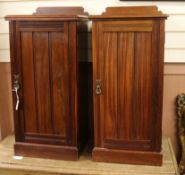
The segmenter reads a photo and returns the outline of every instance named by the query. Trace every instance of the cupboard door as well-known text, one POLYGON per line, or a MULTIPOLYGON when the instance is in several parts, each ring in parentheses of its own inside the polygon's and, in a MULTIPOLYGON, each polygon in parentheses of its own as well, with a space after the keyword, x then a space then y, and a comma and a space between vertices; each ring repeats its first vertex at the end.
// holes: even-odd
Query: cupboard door
POLYGON ((22 141, 34 143, 60 144, 64 145, 71 141, 70 131, 68 131, 71 127, 71 116, 69 111, 70 95, 69 86, 70 82, 68 51, 68 25, 64 22, 17 22, 16 28, 17 28, 16 38, 17 52, 17 64, 18 74, 20 74, 20 90, 19 92, 21 99, 20 107, 18 111, 18 124, 21 129, 19 129, 19 136, 17 136, 17 141, 22 141))
POLYGON ((96 86, 97 79, 101 84, 101 94, 95 94, 95 99, 94 103, 95 111, 95 145, 99 147, 119 149, 144 150, 152 150, 156 149, 155 145, 158 139, 157 133, 156 129, 160 129, 154 126, 162 119, 156 117, 157 109, 156 111, 154 105, 158 106, 158 98, 157 94, 161 90, 158 86, 158 65, 157 42, 156 31, 157 25, 149 20, 145 20, 141 21, 115 21, 97 22, 94 26, 94 32, 98 37, 94 37, 94 45, 98 52, 94 56, 94 85, 96 86))

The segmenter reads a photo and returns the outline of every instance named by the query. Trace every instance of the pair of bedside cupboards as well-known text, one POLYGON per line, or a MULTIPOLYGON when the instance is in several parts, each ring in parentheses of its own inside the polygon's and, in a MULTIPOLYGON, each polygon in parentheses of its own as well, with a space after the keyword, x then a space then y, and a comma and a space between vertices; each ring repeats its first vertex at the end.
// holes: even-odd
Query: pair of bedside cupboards
POLYGON ((9 20, 10 30, 11 62, 14 113, 15 133, 15 155, 28 156, 58 159, 77 160, 82 146, 86 139, 87 115, 86 110, 82 109, 87 107, 82 105, 87 105, 86 98, 86 83, 80 74, 86 75, 85 69, 83 63, 81 64, 78 54, 82 49, 85 41, 79 38, 85 38, 87 30, 87 16, 82 7, 44 7, 39 9, 32 15, 22 15, 6 16, 6 20, 9 20))
POLYGON ((39 8, 34 15, 14 16, 10 16, 6 17, 10 22, 11 63, 12 67, 12 85, 13 85, 15 133, 16 140, 15 147, 15 154, 20 155, 77 160, 80 149, 87 137, 86 133, 91 129, 87 118, 90 116, 85 105, 91 104, 88 96, 87 89, 91 89, 93 94, 94 146, 92 154, 93 160, 98 161, 139 164, 162 165, 161 141, 162 105, 164 41, 164 22, 167 16, 160 12, 154 5, 150 7, 110 7, 101 15, 88 16, 92 22, 93 80, 93 85, 89 88, 87 84, 88 80, 88 64, 80 63, 80 57, 87 54, 86 40, 87 24, 83 8, 39 8))

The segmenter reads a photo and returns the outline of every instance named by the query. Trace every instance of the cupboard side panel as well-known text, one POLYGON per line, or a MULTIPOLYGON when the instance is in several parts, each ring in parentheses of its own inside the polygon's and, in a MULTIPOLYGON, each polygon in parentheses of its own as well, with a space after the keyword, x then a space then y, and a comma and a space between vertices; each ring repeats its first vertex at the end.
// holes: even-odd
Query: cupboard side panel
POLYGON ((152 68, 153 72, 152 80, 153 82, 153 93, 152 97, 153 103, 154 104, 152 110, 155 117, 152 122, 156 125, 153 125, 154 130, 153 139, 153 148, 155 151, 159 151, 161 150, 162 124, 162 111, 163 91, 163 79, 164 59, 164 20, 156 20, 154 23, 154 29, 152 35, 152 48, 153 56, 152 54, 153 60, 153 64, 152 68))
POLYGON ((93 125, 92 118, 93 120, 92 114, 93 116, 92 97, 92 62, 88 62, 90 55, 91 57, 89 50, 91 51, 92 47, 91 43, 92 41, 92 33, 88 31, 88 21, 77 21, 77 37, 76 41, 77 49, 77 59, 78 65, 77 63, 78 71, 78 117, 79 125, 78 123, 79 133, 79 147, 82 147, 86 145, 86 143, 92 142, 93 136, 93 125))
POLYGON ((69 115, 67 123, 68 123, 68 131, 67 129, 68 137, 68 144, 74 145, 78 145, 79 130, 78 125, 79 120, 78 111, 78 76, 77 57, 77 47, 76 43, 77 33, 77 29, 76 22, 70 22, 66 25, 66 29, 64 30, 68 30, 68 36, 67 41, 68 45, 66 46, 68 49, 68 53, 69 69, 68 67, 69 73, 69 89, 70 93, 69 98, 69 115))
POLYGON ((164 20, 160 20, 159 23, 159 45, 158 43, 159 51, 159 80, 158 103, 158 119, 156 127, 156 135, 160 137, 156 137, 156 151, 161 151, 162 131, 162 118, 163 100, 163 95, 164 73, 164 53, 165 47, 164 49, 165 41, 165 22, 164 20))

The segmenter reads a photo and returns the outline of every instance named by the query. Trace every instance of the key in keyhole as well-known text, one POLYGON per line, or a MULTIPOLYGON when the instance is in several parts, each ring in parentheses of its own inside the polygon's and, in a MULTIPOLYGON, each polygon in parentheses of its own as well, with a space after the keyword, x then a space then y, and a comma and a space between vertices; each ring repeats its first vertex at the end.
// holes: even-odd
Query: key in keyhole
POLYGON ((20 102, 18 93, 19 85, 16 85, 13 90, 15 93, 17 101, 16 100, 16 105, 15 110, 17 111, 19 107, 19 104, 20 102))

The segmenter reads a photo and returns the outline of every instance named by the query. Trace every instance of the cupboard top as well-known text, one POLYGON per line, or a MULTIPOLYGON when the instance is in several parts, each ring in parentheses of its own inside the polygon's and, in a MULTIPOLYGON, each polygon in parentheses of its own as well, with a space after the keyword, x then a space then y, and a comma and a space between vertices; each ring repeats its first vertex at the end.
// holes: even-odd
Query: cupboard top
POLYGON ((129 7, 107 7, 105 12, 104 12, 100 15, 90 15, 90 17, 89 18, 93 20, 104 19, 114 19, 137 18, 166 18, 169 16, 165 14, 164 15, 161 11, 160 12, 156 6, 131 6, 129 7))
POLYGON ((84 11, 83 7, 39 7, 35 10, 37 11, 31 15, 9 15, 5 17, 6 20, 13 21, 52 21, 72 21, 82 19, 86 19, 88 15, 88 13, 84 11))
POLYGON ((74 21, 82 19, 86 19, 88 17, 79 15, 76 16, 72 15, 74 16, 69 15, 71 16, 63 15, 49 15, 51 16, 45 15, 36 15, 38 16, 34 15, 36 16, 30 15, 9 15, 5 17, 6 20, 13 21, 74 21))

